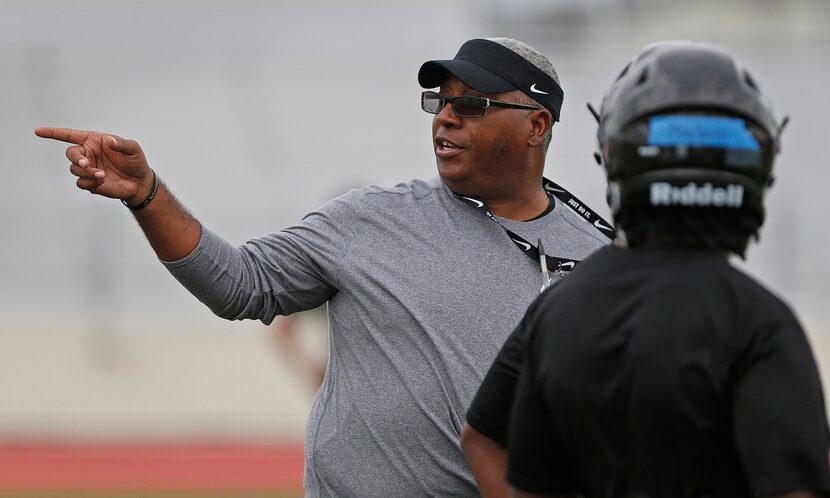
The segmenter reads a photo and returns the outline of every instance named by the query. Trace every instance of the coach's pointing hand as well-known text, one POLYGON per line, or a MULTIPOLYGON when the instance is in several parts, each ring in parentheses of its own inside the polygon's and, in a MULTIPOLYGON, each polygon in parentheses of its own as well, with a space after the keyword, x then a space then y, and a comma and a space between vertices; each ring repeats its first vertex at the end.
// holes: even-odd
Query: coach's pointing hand
POLYGON ((37 136, 75 144, 67 148, 66 155, 70 162, 70 172, 78 178, 76 185, 81 189, 106 197, 122 199, 129 205, 136 205, 146 198, 153 186, 153 174, 139 145, 136 141, 97 132, 63 128, 41 127, 34 130, 37 136))
POLYGON ((201 238, 201 224, 181 206, 162 182, 157 180, 153 171, 149 166, 141 148, 136 141, 97 132, 62 128, 42 127, 35 130, 35 134, 40 137, 53 139, 73 144, 66 149, 66 156, 70 162, 70 172, 79 178, 76 183, 79 188, 105 197, 121 199, 128 205, 159 258, 165 261, 176 261, 191 253, 201 238))

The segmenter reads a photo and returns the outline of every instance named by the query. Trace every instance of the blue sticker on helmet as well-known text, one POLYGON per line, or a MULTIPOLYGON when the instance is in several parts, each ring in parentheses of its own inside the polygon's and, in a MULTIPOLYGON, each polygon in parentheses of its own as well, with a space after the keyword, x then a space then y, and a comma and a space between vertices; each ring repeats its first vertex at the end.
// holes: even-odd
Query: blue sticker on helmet
POLYGON ((731 149, 754 151, 760 150, 760 146, 757 140, 747 128, 743 119, 715 116, 683 115, 672 115, 670 116, 654 116, 650 120, 648 144, 656 146, 678 146, 701 147, 731 149))

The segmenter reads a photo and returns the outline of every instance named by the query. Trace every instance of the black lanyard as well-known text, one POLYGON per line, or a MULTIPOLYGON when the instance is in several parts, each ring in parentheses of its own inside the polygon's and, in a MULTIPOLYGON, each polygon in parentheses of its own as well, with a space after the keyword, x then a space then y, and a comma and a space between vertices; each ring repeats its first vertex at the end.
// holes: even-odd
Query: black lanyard
MULTIPOLYGON (((612 241, 616 238, 616 232, 614 226, 606 221, 585 204, 565 189, 549 179, 543 177, 543 188, 584 219, 612 241)), ((473 198, 456 195, 457 198, 470 205, 479 211, 483 212, 486 216, 499 225, 518 248, 535 262, 539 262, 539 252, 538 248, 501 224, 498 220, 482 202, 473 198)), ((554 274, 563 274, 572 270, 579 261, 571 259, 552 256, 545 254, 548 267, 554 269, 554 274)))

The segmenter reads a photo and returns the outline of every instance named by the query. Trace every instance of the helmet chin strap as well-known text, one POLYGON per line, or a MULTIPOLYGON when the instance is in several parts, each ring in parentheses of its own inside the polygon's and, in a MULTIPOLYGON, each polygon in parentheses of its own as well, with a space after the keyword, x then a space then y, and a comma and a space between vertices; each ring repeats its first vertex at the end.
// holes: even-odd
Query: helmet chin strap
POLYGON ((781 137, 785 128, 790 122, 790 115, 785 115, 782 120, 780 124, 776 133, 776 145, 775 154, 779 153, 781 150, 781 137))
POLYGON ((616 216, 620 210, 621 204, 621 191, 620 186, 618 182, 609 180, 606 192, 606 198, 609 206, 612 212, 616 216))
POLYGON ((599 125, 600 119, 600 115, 598 111, 594 108, 590 102, 586 103, 588 109, 592 115, 593 115, 599 125))

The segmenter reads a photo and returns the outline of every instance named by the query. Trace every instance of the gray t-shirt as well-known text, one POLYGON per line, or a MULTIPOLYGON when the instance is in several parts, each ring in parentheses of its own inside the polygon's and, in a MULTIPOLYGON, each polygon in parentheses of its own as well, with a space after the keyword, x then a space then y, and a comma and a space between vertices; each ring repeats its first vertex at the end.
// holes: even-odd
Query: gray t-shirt
MULTIPOLYGON (((517 324, 530 302, 539 294, 542 283, 539 265, 517 248, 500 226, 455 197, 437 177, 427 181, 416 180, 390 188, 368 187, 347 192, 306 216, 299 224, 235 248, 206 229, 197 248, 185 259, 165 264, 174 276, 217 315, 229 319, 259 319, 268 324, 275 316, 313 308, 328 301, 330 328, 330 353, 326 375, 310 413, 305 440, 305 487, 307 496, 413 497, 418 496, 479 496, 475 483, 460 449, 460 433, 467 407, 504 340, 517 324)), ((531 242, 541 238, 549 255, 581 260, 609 240, 558 201, 548 215, 528 222, 501 220, 504 226, 531 242)))

